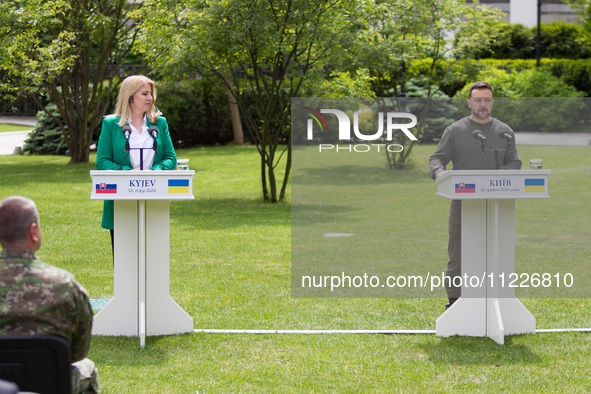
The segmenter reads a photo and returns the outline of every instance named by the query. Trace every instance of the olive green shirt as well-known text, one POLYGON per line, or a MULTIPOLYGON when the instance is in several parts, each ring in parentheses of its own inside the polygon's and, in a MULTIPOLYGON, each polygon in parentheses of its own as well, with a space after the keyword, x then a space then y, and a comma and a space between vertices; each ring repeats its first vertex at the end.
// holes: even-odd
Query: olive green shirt
POLYGON ((513 130, 506 124, 494 118, 486 124, 481 124, 473 121, 469 117, 465 117, 449 126, 445 131, 435 151, 429 160, 430 176, 435 180, 437 173, 445 170, 450 161, 453 163, 452 170, 475 170, 496 169, 495 153, 494 149, 498 149, 500 169, 520 169, 522 164, 515 143, 515 136, 513 130), (483 155, 481 148, 481 141, 472 137, 472 132, 477 129, 486 137, 486 151, 483 155), (507 140, 499 137, 498 132, 504 129, 513 137, 511 141, 511 154, 506 154, 507 140))

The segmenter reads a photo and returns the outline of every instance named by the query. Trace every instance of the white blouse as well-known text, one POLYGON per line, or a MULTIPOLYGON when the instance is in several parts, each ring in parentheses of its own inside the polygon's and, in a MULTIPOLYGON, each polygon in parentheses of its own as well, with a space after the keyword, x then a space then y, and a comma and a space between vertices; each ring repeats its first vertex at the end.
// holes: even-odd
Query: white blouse
MULTIPOLYGON (((132 131, 129 141, 130 147, 130 160, 133 168, 140 168, 140 150, 132 148, 153 148, 153 140, 148 131, 146 114, 144 117, 141 134, 139 133, 133 125, 131 118, 128 123, 132 131)), ((155 153, 153 149, 143 149, 143 169, 150 169, 153 165, 155 153)))

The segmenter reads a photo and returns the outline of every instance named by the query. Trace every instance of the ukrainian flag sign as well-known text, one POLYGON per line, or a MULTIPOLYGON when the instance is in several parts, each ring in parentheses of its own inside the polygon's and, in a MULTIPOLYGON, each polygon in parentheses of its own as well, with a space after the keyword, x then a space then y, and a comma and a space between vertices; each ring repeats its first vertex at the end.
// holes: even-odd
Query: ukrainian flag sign
POLYGON ((524 191, 527 193, 533 192, 538 193, 544 193, 545 191, 545 180, 543 179, 525 179, 525 186, 524 191))
POLYGON ((171 194, 182 194, 189 193, 189 179, 169 179, 168 182, 168 193, 171 194))

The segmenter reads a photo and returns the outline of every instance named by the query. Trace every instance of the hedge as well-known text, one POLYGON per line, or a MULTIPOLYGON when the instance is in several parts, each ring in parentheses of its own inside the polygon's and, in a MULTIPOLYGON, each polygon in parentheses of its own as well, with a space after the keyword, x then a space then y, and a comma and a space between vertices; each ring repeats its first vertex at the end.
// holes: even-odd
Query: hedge
MULTIPOLYGON (((435 79, 443 92, 450 97, 454 95, 467 84, 475 82, 476 78, 484 69, 493 68, 504 70, 510 73, 514 73, 536 68, 536 59, 482 59, 478 60, 470 59, 468 60, 441 60, 437 62, 435 79)), ((586 96, 591 96, 591 59, 540 59, 540 69, 549 71, 553 75, 579 91, 584 92, 586 96)), ((412 76, 424 75, 428 72, 431 62, 430 58, 412 61, 408 72, 412 76)))
MULTIPOLYGON (((541 23, 540 30, 541 57, 560 59, 586 59, 591 57, 591 43, 587 32, 583 26, 562 21, 554 21, 549 23, 541 23)), ((521 24, 502 23, 498 34, 492 40, 491 46, 475 54, 476 59, 492 58, 497 59, 536 59, 537 26, 529 28, 521 24)))

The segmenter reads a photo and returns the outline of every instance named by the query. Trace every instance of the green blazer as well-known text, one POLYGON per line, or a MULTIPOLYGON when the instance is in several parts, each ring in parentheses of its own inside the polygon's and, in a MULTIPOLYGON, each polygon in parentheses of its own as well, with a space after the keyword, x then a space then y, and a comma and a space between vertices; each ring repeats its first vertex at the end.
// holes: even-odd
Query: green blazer
MULTIPOLYGON (((96 165, 98 170, 132 170, 131 162, 128 154, 125 150, 125 139, 122 132, 122 127, 117 124, 120 117, 109 116, 103 120, 101 133, 98 141, 96 165)), ((158 127, 159 131, 157 139, 157 153, 154 158, 152 170, 172 170, 176 168, 177 161, 176 156, 169 132, 167 123, 165 117, 159 116, 156 123, 147 122, 148 129, 153 126, 158 127)), ((101 226, 106 229, 114 230, 114 204, 112 200, 105 200, 104 204, 102 222, 101 226)))

